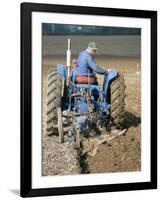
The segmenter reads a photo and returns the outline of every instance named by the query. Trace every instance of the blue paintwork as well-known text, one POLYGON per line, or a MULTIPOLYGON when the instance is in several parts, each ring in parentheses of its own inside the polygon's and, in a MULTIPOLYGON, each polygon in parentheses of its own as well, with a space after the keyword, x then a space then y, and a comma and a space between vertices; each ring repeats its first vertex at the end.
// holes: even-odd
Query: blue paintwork
POLYGON ((99 85, 89 84, 75 84, 75 87, 78 88, 90 88, 91 90, 96 89, 99 91, 101 89, 97 86, 99 85))
POLYGON ((88 105, 86 101, 81 101, 78 103, 78 107, 77 110, 79 113, 88 111, 88 105))
POLYGON ((110 81, 117 76, 118 73, 116 69, 113 69, 112 71, 105 75, 103 86, 103 91, 105 96, 107 96, 108 88, 110 81))
POLYGON ((60 64, 56 64, 57 71, 65 80, 66 78, 66 69, 65 65, 60 64))

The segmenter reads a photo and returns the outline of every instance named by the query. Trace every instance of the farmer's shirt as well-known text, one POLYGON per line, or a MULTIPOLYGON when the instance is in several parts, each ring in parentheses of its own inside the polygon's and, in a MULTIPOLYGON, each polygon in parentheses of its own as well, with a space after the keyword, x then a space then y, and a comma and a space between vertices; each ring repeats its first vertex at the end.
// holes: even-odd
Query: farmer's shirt
POLYGON ((98 65, 97 65, 95 61, 94 56, 90 55, 88 51, 86 50, 82 50, 84 51, 81 51, 78 57, 77 62, 77 67, 74 71, 74 76, 79 75, 88 75, 89 72, 91 76, 96 74, 94 73, 105 74, 107 71, 103 69, 98 65))

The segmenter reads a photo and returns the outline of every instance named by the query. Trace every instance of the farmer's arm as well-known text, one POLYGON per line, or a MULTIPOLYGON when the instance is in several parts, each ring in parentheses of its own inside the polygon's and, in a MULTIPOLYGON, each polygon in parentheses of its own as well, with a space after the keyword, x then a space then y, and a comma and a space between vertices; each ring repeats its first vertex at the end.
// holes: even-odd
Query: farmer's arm
POLYGON ((96 64, 94 60, 93 60, 91 56, 89 56, 88 59, 88 66, 95 72, 100 74, 104 74, 107 73, 107 70, 102 69, 99 65, 96 64))

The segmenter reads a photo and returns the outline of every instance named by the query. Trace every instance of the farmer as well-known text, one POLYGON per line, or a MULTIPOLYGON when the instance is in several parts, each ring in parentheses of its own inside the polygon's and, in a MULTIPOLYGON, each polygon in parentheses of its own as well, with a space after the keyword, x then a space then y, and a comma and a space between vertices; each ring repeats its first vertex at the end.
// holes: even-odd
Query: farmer
POLYGON ((95 74, 98 73, 104 75, 109 74, 107 73, 113 70, 111 69, 106 70, 102 68, 98 65, 96 64, 95 59, 96 52, 98 48, 95 42, 89 42, 88 44, 88 48, 85 50, 81 51, 78 57, 77 62, 77 67, 74 71, 73 75, 76 76, 86 76, 95 77, 95 74))

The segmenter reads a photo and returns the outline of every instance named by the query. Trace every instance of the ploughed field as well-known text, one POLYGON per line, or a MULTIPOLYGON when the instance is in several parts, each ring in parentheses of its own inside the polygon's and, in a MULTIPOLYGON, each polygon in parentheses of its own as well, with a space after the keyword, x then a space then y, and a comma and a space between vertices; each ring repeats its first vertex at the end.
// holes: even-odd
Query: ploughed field
MULTIPOLYGON (((43 92, 42 101, 42 114, 43 112, 42 121, 43 121, 42 128, 42 176, 55 175, 69 175, 85 173, 94 173, 117 172, 137 171, 141 170, 141 94, 140 71, 140 58, 136 48, 133 48, 134 53, 129 51, 129 55, 125 55, 127 50, 122 51, 122 55, 114 55, 114 49, 111 55, 107 53, 102 55, 98 54, 96 58, 97 63, 105 68, 115 68, 124 75, 125 83, 126 87, 125 92, 126 96, 125 101, 125 126, 127 130, 125 134, 115 138, 109 142, 101 144, 97 152, 93 157, 88 155, 80 156, 78 151, 73 147, 75 146, 74 142, 68 143, 67 141, 62 144, 59 144, 59 139, 56 135, 47 136, 46 131, 46 121, 47 79, 48 70, 51 70, 53 65, 57 63, 65 64, 65 55, 64 55, 66 44, 58 46, 58 52, 62 47, 62 53, 54 54, 52 43, 54 39, 54 37, 44 38, 44 43, 43 54, 42 77, 42 88, 43 92), (53 53, 51 55, 51 49, 53 53)), ((102 83, 102 76, 98 75, 98 79, 100 86, 102 83)), ((130 45, 135 40, 136 44, 136 37, 131 41, 130 45)), ((96 36, 94 41, 101 39, 96 36)), ((77 41, 74 37, 73 41, 77 41)), ((57 40, 62 38, 60 36, 57 40)), ((87 41, 81 40, 85 43, 87 41)), ((117 38, 118 42, 119 38, 117 38)))

